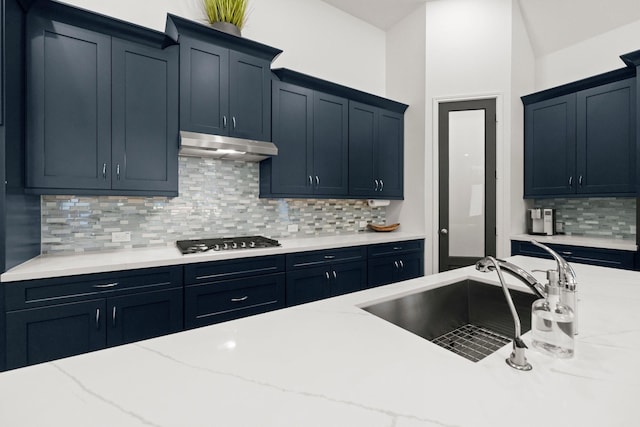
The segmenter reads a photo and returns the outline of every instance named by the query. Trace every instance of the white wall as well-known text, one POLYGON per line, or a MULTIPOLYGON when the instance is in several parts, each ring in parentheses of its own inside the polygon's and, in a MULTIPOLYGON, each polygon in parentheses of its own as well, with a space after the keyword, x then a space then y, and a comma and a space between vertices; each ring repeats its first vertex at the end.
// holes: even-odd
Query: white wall
POLYGON ((505 204, 505 217, 510 217, 510 234, 521 234, 526 231, 525 212, 527 205, 523 198, 524 174, 524 109, 520 97, 535 92, 535 57, 518 1, 513 1, 513 8, 511 76, 511 143, 507 145, 510 172, 504 176, 508 179, 505 184, 506 190, 509 194, 510 204, 505 204))
MULTIPOLYGON (((284 50, 274 63, 273 68, 284 67, 381 96, 385 96, 385 32, 374 27, 319 0, 249 0, 250 14, 243 32, 244 37, 284 50)), ((200 0, 162 0, 144 1, 118 0, 65 0, 70 4, 141 25, 160 31, 164 31, 167 12, 197 21, 205 22, 200 0)))
POLYGON ((620 55, 640 49, 640 21, 636 21, 608 32, 536 59, 536 84, 535 91, 542 90, 624 67, 626 65, 619 59, 620 55))
MULTIPOLYGON (((434 256, 433 262, 426 269, 427 274, 437 270, 438 190, 437 101, 477 98, 497 98, 498 125, 497 130, 497 152, 498 176, 508 176, 508 160, 504 157, 505 146, 510 140, 511 100, 511 56, 512 0, 446 0, 426 3, 426 125, 428 130, 426 134, 427 168, 425 192, 428 207, 426 215, 426 228, 427 242, 432 244, 431 252, 434 256)), ((505 217, 506 192, 503 180, 498 180, 497 203, 497 220, 500 227, 497 243, 499 257, 508 254, 509 217, 505 217)))
POLYGON ((426 132, 425 121, 426 99, 425 82, 426 52, 426 7, 424 5, 388 30, 386 47, 387 57, 387 82, 386 89, 387 97, 410 105, 405 114, 404 165, 404 201, 393 201, 387 212, 387 223, 401 222, 401 229, 422 233, 425 229, 425 136, 426 132))

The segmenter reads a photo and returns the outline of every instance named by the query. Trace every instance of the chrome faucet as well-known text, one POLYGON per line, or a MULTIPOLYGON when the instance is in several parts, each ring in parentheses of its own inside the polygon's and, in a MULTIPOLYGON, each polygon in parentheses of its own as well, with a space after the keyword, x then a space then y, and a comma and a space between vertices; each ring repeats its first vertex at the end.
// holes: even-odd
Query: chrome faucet
MULTIPOLYGON (((506 359, 506 363, 513 368, 518 370, 527 371, 531 370, 532 368, 531 364, 527 362, 525 355, 525 350, 527 347, 521 338, 521 326, 519 317, 512 299, 501 272, 501 265, 504 261, 500 262, 492 257, 489 256, 482 259, 484 263, 483 265, 491 264, 496 271, 513 318, 515 326, 515 334, 513 342, 513 349, 511 355, 506 359)), ((481 270, 482 271, 489 271, 489 269, 481 270)), ((479 262, 475 267, 478 267, 479 262)))
POLYGON ((478 261, 475 266, 478 271, 485 272, 489 272, 497 269, 496 265, 503 270, 522 281, 525 284, 540 298, 546 298, 546 294, 544 285, 537 281, 538 280, 525 270, 509 262, 502 260, 498 260, 491 257, 485 257, 478 261))

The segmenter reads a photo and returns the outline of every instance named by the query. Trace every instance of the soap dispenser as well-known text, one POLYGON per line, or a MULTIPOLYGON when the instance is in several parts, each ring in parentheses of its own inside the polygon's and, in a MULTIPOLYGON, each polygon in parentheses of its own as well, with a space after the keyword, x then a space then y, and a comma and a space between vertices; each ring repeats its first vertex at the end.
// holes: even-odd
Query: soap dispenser
POLYGON ((547 276, 546 293, 547 297, 536 300, 532 306, 532 325, 533 347, 545 354, 560 358, 572 358, 574 354, 574 326, 575 316, 573 310, 569 307, 561 302, 560 297, 560 289, 558 281, 558 272, 555 270, 547 270, 547 276))

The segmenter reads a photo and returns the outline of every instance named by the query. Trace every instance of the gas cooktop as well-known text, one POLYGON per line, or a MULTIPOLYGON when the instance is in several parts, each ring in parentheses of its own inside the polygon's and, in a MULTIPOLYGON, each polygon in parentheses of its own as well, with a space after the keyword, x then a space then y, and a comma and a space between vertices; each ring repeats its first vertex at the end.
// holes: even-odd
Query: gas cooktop
POLYGON ((176 241, 176 245, 182 254, 188 254, 212 251, 260 248, 276 247, 281 245, 277 240, 271 239, 261 236, 247 236, 245 237, 237 237, 187 240, 176 241))

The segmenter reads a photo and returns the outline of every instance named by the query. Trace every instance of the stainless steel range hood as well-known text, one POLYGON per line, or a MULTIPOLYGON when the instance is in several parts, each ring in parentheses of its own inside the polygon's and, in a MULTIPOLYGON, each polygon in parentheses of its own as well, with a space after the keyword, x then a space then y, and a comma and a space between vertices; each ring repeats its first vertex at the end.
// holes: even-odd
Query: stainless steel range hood
POLYGON ((269 142, 243 139, 232 137, 199 133, 184 131, 180 131, 180 149, 179 154, 184 156, 199 157, 209 157, 221 159, 236 160, 242 160, 250 162, 258 162, 278 154, 278 150, 274 143, 269 142))

